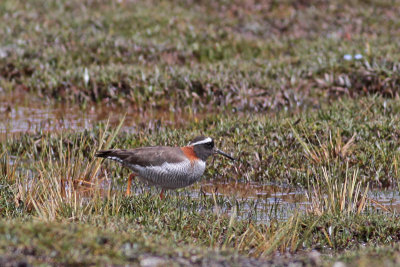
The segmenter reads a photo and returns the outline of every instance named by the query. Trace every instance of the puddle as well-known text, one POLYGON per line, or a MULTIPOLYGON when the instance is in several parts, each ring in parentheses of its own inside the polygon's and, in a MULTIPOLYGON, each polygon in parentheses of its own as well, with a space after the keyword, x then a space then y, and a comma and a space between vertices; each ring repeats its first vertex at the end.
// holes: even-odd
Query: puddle
POLYGON ((373 206, 378 209, 383 211, 390 212, 394 212, 399 213, 400 211, 400 193, 399 191, 391 190, 371 190, 368 195, 370 199, 373 206))
MULTIPOLYGON (((258 222, 266 222, 273 219, 284 220, 288 218, 293 214, 295 210, 301 210, 305 211, 306 207, 310 204, 307 200, 305 192, 288 187, 284 187, 270 184, 250 183, 233 182, 231 183, 216 181, 204 181, 180 190, 168 190, 164 193, 166 198, 176 195, 182 196, 186 196, 194 200, 199 200, 204 197, 210 199, 216 198, 218 205, 213 208, 214 212, 231 216, 235 206, 238 220, 250 220, 258 222)), ((111 179, 103 177, 94 184, 88 182, 82 181, 75 183, 73 191, 77 192, 82 198, 89 202, 93 198, 94 194, 99 194, 104 197, 114 194, 124 195, 126 188, 126 183, 119 185, 113 182, 112 190, 110 190, 111 179), (101 190, 93 190, 95 186, 101 190)), ((144 192, 149 192, 157 198, 161 190, 153 187, 149 187, 135 180, 132 185, 131 191, 133 195, 143 195, 144 192)), ((65 192, 71 191, 71 187, 65 186, 65 192)))
MULTIPOLYGON (((252 219, 254 219, 259 222, 274 219, 283 220, 289 218, 296 210, 301 211, 305 211, 309 208, 311 204, 308 200, 306 195, 306 191, 290 187, 279 186, 270 184, 230 182, 232 183, 215 181, 203 182, 192 189, 193 197, 197 197, 200 192, 210 197, 214 194, 217 196, 222 196, 227 199, 233 199, 238 201, 240 207, 239 218, 243 219, 247 219, 248 215, 253 215, 252 219)), ((369 209, 380 210, 384 212, 395 213, 400 213, 400 192, 393 190, 379 190, 375 189, 370 191, 368 194, 369 209)), ((231 215, 231 209, 221 209, 229 215, 231 215)))
MULTIPOLYGON (((200 192, 210 197, 214 194, 217 196, 222 196, 227 199, 233 199, 239 202, 240 209, 238 219, 248 219, 249 215, 258 222, 264 222, 273 219, 283 220, 288 218, 296 211, 306 211, 311 205, 306 195, 306 191, 290 187, 279 186, 271 184, 249 183, 209 181, 203 182, 191 189, 195 198, 200 192)), ((368 194, 369 209, 380 210, 384 212, 395 213, 400 213, 400 192, 393 190, 379 190, 375 189, 370 191, 368 194)), ((231 216, 232 209, 220 209, 231 216)))
MULTIPOLYGON (((238 208, 237 213, 238 219, 245 220, 251 220, 259 222, 265 222, 272 219, 283 220, 287 219, 293 214, 296 209, 305 210, 309 204, 304 191, 289 187, 279 186, 271 184, 263 184, 254 182, 250 183, 234 182, 204 181, 199 185, 194 187, 193 191, 195 194, 202 193, 208 196, 216 195, 232 200, 233 204, 235 200, 238 208)), ((220 207, 221 211, 227 213, 229 217, 232 213, 232 208, 220 207)))
POLYGON ((286 187, 288 188, 277 186, 278 185, 254 183, 256 182, 249 183, 231 182, 232 183, 214 181, 212 182, 203 182, 200 187, 202 191, 208 195, 214 194, 221 195, 228 197, 233 197, 241 199, 269 199, 271 198, 277 201, 282 201, 290 203, 298 203, 306 200, 303 191, 295 190, 292 188, 286 187))
POLYGON ((119 107, 106 107, 100 104, 92 105, 84 110, 77 105, 69 105, 49 102, 49 103, 29 94, 19 92, 15 92, 10 94, 0 94, 0 140, 4 140, 8 137, 15 136, 26 133, 30 133, 39 131, 50 132, 58 132, 69 129, 78 130, 88 129, 92 127, 94 123, 101 122, 105 122, 109 119, 111 125, 117 126, 122 117, 126 114, 123 130, 127 131, 134 132, 137 127, 158 127, 158 125, 180 127, 184 126, 188 121, 196 119, 202 119, 200 115, 183 114, 178 112, 162 111, 153 111, 139 112, 129 107, 126 109, 119 107))
MULTIPOLYGON (((206 198, 209 200, 216 199, 217 205, 213 206, 213 211, 218 214, 223 214, 227 216, 235 215, 239 220, 250 220, 254 222, 263 223, 273 220, 285 221, 297 211, 304 212, 312 206, 308 200, 306 191, 301 189, 287 186, 280 186, 273 184, 265 184, 253 182, 249 183, 241 182, 230 182, 214 180, 204 180, 189 187, 179 190, 168 190, 165 194, 167 198, 175 195, 186 196, 194 200, 198 200, 206 198)), ((90 202, 97 193, 103 197, 108 197, 114 194, 119 195, 124 195, 126 188, 126 181, 121 184, 113 181, 111 177, 100 175, 94 183, 87 182, 83 180, 79 180, 65 182, 64 194, 73 195, 75 191, 83 202, 90 202)), ((372 211, 379 210, 390 213, 396 212, 400 212, 400 192, 393 190, 371 190, 368 194, 368 201, 367 211, 372 211)), ((158 197, 160 190, 153 187, 149 187, 136 180, 132 186, 132 194, 141 195, 145 192, 148 192, 155 197, 158 197)), ((30 174, 24 168, 24 174, 33 177, 35 175, 30 174)), ((199 212, 202 209, 200 204, 199 212)))

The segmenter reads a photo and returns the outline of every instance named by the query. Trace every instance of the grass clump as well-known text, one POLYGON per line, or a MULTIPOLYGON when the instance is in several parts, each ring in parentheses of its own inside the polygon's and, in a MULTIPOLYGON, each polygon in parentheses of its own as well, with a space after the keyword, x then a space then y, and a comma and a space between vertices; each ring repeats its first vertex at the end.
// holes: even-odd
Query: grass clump
POLYGON ((320 216, 327 213, 330 214, 337 214, 341 215, 358 214, 362 213, 366 207, 366 204, 369 186, 368 183, 364 189, 362 180, 358 176, 358 172, 356 169, 353 174, 346 173, 343 181, 329 174, 325 168, 322 168, 322 182, 318 178, 311 186, 311 195, 308 195, 308 198, 311 203, 310 212, 318 214, 320 216))

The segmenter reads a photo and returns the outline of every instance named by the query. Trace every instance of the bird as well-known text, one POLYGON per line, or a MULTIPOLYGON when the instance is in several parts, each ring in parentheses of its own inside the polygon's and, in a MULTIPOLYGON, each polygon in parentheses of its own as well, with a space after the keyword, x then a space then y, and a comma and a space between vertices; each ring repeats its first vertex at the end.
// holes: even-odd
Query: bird
POLYGON ((211 155, 218 154, 222 155, 234 161, 233 157, 215 147, 214 141, 211 137, 203 136, 197 136, 186 146, 181 147, 159 146, 142 147, 131 149, 114 149, 97 151, 95 156, 100 158, 109 159, 118 162, 132 171, 132 173, 129 177, 125 196, 129 196, 131 192, 131 184, 134 177, 138 177, 140 181, 148 185, 161 188, 160 198, 163 199, 164 190, 169 189, 176 189, 189 186, 198 181, 199 181, 205 170, 206 166, 206 161, 211 155))

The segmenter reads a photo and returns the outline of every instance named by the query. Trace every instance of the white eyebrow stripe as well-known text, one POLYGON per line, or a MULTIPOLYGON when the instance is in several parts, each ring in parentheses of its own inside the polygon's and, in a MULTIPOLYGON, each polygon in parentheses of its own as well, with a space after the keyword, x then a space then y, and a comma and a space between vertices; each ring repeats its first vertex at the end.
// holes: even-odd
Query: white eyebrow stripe
POLYGON ((212 139, 209 137, 205 139, 191 144, 189 145, 193 146, 203 144, 212 142, 212 139))

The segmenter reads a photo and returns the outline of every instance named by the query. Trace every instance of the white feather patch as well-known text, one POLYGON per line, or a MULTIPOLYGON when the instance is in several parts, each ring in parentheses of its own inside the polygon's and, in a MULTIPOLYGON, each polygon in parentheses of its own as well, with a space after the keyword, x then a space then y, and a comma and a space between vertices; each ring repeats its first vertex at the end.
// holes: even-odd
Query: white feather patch
POLYGON ((108 156, 107 159, 109 159, 122 163, 123 162, 120 158, 112 156, 108 156))
POLYGON ((192 146, 203 144, 210 143, 212 142, 212 139, 209 137, 206 138, 206 139, 193 143, 189 144, 192 146))

